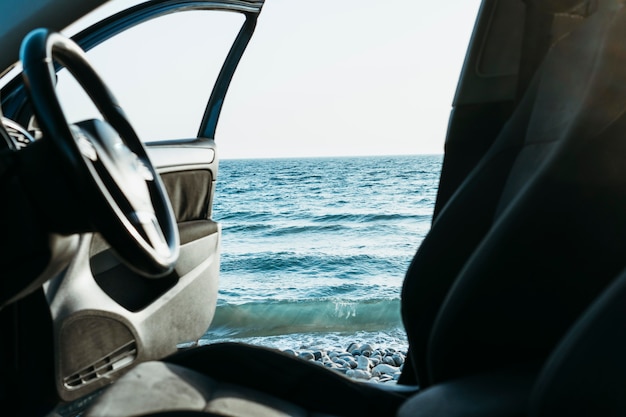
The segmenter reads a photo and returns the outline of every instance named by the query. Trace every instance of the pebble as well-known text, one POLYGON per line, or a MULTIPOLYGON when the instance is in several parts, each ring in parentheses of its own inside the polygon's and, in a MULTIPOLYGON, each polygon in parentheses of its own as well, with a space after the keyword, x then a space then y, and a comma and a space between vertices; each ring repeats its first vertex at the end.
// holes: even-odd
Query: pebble
POLYGON ((303 346, 298 349, 286 349, 282 352, 293 355, 342 374, 350 378, 362 381, 366 381, 377 384, 396 384, 399 378, 406 358, 406 351, 400 351, 390 348, 377 348, 368 343, 360 344, 353 342, 344 349, 322 349, 318 346, 313 347, 303 346))
POLYGON ((368 370, 370 369, 372 364, 371 363, 368 357, 364 356, 358 356, 357 361, 357 369, 362 370, 368 370))
POLYGON ((369 372, 364 370, 358 369, 354 370, 349 370, 346 372, 346 376, 351 377, 357 379, 361 379, 368 380, 372 378, 372 374, 369 372))
POLYGON ((385 364, 380 364, 376 366, 371 371, 373 376, 392 375, 399 371, 397 367, 385 364))
POLYGON ((385 364, 393 366, 397 366, 396 363, 396 361, 392 358, 394 357, 389 356, 385 356, 383 360, 383 361, 385 364))
POLYGON ((399 353, 395 353, 391 356, 396 366, 400 366, 404 364, 405 359, 405 355, 403 355, 399 353))

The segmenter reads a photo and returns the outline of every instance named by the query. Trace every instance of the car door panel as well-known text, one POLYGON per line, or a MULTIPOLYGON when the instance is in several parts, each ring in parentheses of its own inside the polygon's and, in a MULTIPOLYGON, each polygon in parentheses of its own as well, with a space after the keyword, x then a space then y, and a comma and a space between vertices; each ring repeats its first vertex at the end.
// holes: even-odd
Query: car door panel
POLYGON ((211 206, 218 166, 214 141, 205 139, 174 141, 147 145, 149 156, 160 174, 169 196, 178 225, 181 245, 179 258, 173 273, 159 279, 144 278, 125 266, 99 234, 88 234, 82 237, 77 255, 66 273, 48 285, 47 293, 55 323, 55 340, 57 355, 57 389, 65 400, 73 400, 107 383, 108 376, 122 368, 130 369, 133 364, 167 355, 176 351, 180 343, 194 340, 202 336, 211 323, 217 301, 219 270, 221 226, 211 219, 211 206), (74 355, 78 345, 85 354, 79 358, 74 355))

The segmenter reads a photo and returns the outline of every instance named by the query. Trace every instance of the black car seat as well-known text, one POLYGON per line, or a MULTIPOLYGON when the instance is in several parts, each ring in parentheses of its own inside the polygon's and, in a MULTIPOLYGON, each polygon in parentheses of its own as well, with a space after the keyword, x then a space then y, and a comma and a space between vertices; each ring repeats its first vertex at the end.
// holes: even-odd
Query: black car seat
POLYGON ((525 360, 543 360, 578 315, 626 264, 623 253, 626 242, 626 122, 626 15, 623 6, 609 6, 599 11, 550 51, 542 67, 537 96, 523 146, 510 173, 497 209, 494 224, 464 266, 447 295, 433 326, 426 357, 430 382, 435 383, 525 360))
POLYGON ((526 63, 520 70, 519 90, 524 92, 515 110, 498 135, 493 144, 435 217, 431 229, 421 244, 406 273, 402 291, 402 316, 410 345, 407 363, 411 364, 413 370, 405 368, 400 382, 411 384, 418 384, 424 389, 432 383, 427 370, 427 348, 435 318, 449 290, 465 264, 487 233, 494 225, 503 191, 513 165, 527 138, 527 130, 533 113, 545 111, 537 101, 538 86, 546 81, 540 64, 549 48, 564 37, 582 21, 584 16, 593 11, 591 7, 580 8, 581 0, 553 1, 528 1, 526 20, 529 27, 525 36, 529 39, 522 50, 522 62, 526 63), (558 25, 553 24, 556 15, 564 16, 569 11, 568 26, 561 20, 558 25), (539 21, 541 25, 531 25, 535 21, 539 21))
POLYGON ((433 323, 446 295, 463 266, 484 237, 493 222, 498 201, 512 165, 523 144, 527 126, 535 99, 538 82, 534 82, 509 121, 504 126, 496 141, 463 183, 451 197, 435 219, 428 234, 424 238, 406 273, 402 289, 401 313, 409 342, 409 350, 407 364, 411 364, 412 368, 404 367, 401 383, 418 384, 422 387, 430 385, 427 369, 426 351, 433 323))
POLYGON ((626 271, 623 271, 594 301, 574 323, 552 352, 537 376, 534 368, 519 367, 455 379, 429 388, 404 403, 400 408, 399 417, 501 417, 505 416, 536 417, 621 417, 626 415, 626 354, 626 323, 626 271))
POLYGON ((621 360, 625 339, 621 322, 626 278, 621 277, 579 321, 575 320, 626 264, 621 253, 626 241, 626 143, 626 76, 622 70, 626 64, 626 10, 616 5, 617 9, 599 12, 574 33, 551 51, 541 71, 537 102, 530 121, 525 144, 507 181, 494 225, 461 271, 435 320, 425 360, 432 385, 406 401, 399 410, 400 417, 539 416, 626 416, 625 382, 626 361, 621 360), (536 377, 547 355, 551 355, 534 388, 536 377))
POLYGON ((577 321, 550 356, 536 383, 531 396, 530 409, 530 417, 554 417, 558 416, 579 417, 595 416, 610 417, 626 416, 626 410, 626 325, 624 319, 626 315, 626 272, 623 272, 610 287, 608 287, 577 321))
MULTIPOLYGON (((494 406, 512 406, 517 413, 537 368, 577 316, 625 263, 618 250, 626 244, 626 222, 622 215, 626 210, 626 147, 621 139, 626 127, 621 113, 626 109, 626 76, 616 69, 623 68, 626 14, 621 10, 596 12, 586 23, 552 49, 530 91, 534 94, 515 116, 509 128, 522 147, 517 155, 502 157, 513 166, 494 205, 493 223, 476 242, 476 250, 468 249, 466 263, 461 258, 458 275, 453 273, 438 295, 444 306, 427 312, 437 318, 421 356, 424 364, 418 376, 434 386, 406 402, 403 415, 413 415, 410 405, 427 399, 437 387, 465 379, 476 392, 495 386, 510 386, 514 398, 494 406), (516 136, 525 123, 529 119, 525 135, 516 136)), ((268 395, 297 406, 302 415, 390 415, 403 400, 402 393, 390 392, 350 380, 312 364, 263 348, 234 344, 214 344, 182 352, 161 362, 140 365, 98 398, 86 416, 105 416, 123 398, 140 406, 148 400, 128 393, 143 392, 147 382, 152 401, 177 395, 174 387, 198 378, 205 384, 204 401, 210 403, 217 383, 254 391, 263 395, 245 394, 249 404, 264 404, 256 399, 268 395)), ((417 296, 405 285, 402 303, 410 342, 420 339, 419 325, 413 325, 413 296, 428 300, 428 293, 417 296)), ((440 238, 454 239, 461 222, 458 229, 448 229, 440 238)), ((481 415, 491 415, 483 407, 481 415)))

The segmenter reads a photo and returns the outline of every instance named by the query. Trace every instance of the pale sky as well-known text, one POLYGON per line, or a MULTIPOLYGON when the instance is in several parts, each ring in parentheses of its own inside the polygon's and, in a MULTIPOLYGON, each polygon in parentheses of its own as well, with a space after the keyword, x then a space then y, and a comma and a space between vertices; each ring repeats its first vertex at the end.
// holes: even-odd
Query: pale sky
MULTIPOLYGON (((256 31, 236 72, 225 101, 215 138, 221 158, 287 157, 442 153, 452 102, 480 0, 318 0, 312 3, 293 0, 266 0, 256 31)), ((132 29, 88 52, 90 60, 113 90, 141 137, 146 140, 170 139, 195 136, 212 81, 219 71, 224 56, 240 23, 240 16, 223 12, 216 15, 178 13, 132 29), (156 80, 162 74, 165 82, 156 80)), ((59 89, 64 108, 77 121, 96 111, 80 88, 70 78, 60 74, 59 89)))
POLYGON ((476 0, 419 1, 415 0, 323 0, 312 3, 289 0, 268 0, 259 18, 257 29, 231 84, 216 135, 222 158, 441 153, 456 85, 480 2, 476 0))

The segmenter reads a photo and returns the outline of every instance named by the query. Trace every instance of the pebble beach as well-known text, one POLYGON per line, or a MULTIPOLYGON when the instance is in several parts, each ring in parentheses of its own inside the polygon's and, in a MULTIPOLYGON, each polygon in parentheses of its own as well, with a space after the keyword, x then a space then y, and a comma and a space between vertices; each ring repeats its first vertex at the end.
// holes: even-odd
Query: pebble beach
POLYGON ((403 368, 406 356, 406 351, 402 351, 391 348, 385 348, 375 347, 368 343, 362 344, 350 343, 345 350, 331 349, 321 349, 304 345, 297 349, 285 349, 283 352, 315 363, 345 375, 350 378, 374 383, 395 384, 399 378, 403 368))

